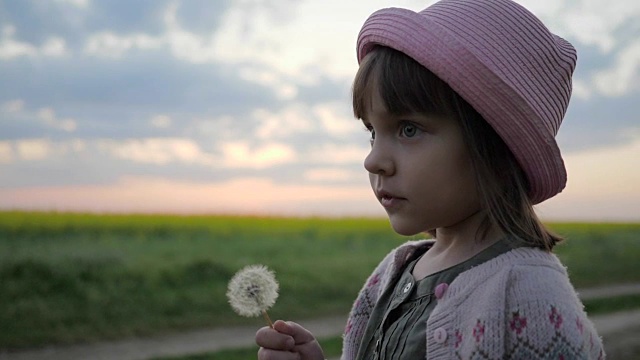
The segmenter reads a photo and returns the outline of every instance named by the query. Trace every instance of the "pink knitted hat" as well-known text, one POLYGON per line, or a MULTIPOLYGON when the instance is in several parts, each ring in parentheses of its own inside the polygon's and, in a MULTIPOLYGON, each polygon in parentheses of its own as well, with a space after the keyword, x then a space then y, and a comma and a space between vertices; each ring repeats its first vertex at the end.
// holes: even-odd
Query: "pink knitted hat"
POLYGON ((442 0, 420 12, 397 8, 382 9, 372 14, 363 25, 357 40, 358 63, 377 45, 383 45, 405 53, 438 76, 480 113, 506 143, 527 175, 531 187, 529 195, 535 205, 559 193, 566 185, 566 171, 555 137, 568 106, 572 88, 572 75, 577 59, 576 51, 569 42, 551 33, 538 18, 523 7, 510 0, 442 0))

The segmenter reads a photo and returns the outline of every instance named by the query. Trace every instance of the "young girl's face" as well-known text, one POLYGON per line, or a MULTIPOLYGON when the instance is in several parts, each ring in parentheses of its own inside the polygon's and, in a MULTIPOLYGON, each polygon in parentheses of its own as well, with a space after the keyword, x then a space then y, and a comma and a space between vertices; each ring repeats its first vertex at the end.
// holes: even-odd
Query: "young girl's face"
POLYGON ((388 112, 378 91, 373 91, 363 122, 372 133, 372 145, 371 150, 364 163, 369 175, 372 188, 378 199, 387 212, 392 226, 397 233, 404 235, 411 235, 443 227, 453 226, 466 219, 480 209, 473 171, 468 152, 464 143, 460 127, 453 119, 425 115, 416 113, 403 116, 392 115, 388 112))

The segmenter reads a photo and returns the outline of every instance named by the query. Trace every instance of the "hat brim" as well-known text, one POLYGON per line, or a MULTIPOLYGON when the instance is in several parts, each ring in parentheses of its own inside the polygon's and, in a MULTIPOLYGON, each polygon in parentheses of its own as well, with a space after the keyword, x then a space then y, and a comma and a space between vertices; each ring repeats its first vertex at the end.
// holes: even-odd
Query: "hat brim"
POLYGON ((532 203, 537 204, 559 193, 566 185, 566 170, 556 140, 547 129, 541 129, 539 124, 544 124, 539 115, 521 94, 500 77, 493 68, 500 65, 494 59, 496 54, 484 54, 482 49, 475 48, 427 17, 408 9, 388 8, 377 11, 369 17, 363 26, 358 37, 357 48, 358 63, 377 45, 387 46, 402 52, 427 68, 445 82, 474 108, 494 129, 510 149, 526 174, 530 185, 529 194, 532 203))

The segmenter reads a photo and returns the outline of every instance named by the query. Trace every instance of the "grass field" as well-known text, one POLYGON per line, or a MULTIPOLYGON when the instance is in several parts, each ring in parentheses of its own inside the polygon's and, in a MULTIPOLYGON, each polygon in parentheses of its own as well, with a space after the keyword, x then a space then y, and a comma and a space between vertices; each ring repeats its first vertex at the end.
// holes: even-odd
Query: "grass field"
MULTIPOLYGON (((53 343, 68 343, 144 335, 179 329, 221 325, 250 324, 262 325, 261 319, 244 319, 234 314, 226 302, 225 296, 227 281, 239 269, 247 264, 262 263, 274 269, 281 284, 281 295, 271 313, 273 318, 299 319, 346 313, 364 280, 382 257, 391 249, 406 240, 392 232, 386 220, 370 219, 312 219, 229 217, 131 216, 5 212, 0 214, 0 349, 20 348, 53 343)), ((569 239, 556 250, 569 269, 574 283, 577 287, 640 281, 640 224, 549 224, 552 228, 569 239)))

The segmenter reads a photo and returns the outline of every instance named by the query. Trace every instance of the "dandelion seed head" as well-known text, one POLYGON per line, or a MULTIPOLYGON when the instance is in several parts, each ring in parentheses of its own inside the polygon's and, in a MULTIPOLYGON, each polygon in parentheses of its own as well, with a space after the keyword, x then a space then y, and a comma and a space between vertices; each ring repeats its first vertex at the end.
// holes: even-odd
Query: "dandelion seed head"
POLYGON ((278 295, 278 290, 279 286, 275 278, 275 274, 264 265, 249 265, 237 272, 230 281, 228 287, 227 296, 230 304, 234 311, 242 316, 253 317, 258 316, 265 311, 274 305, 278 295))

